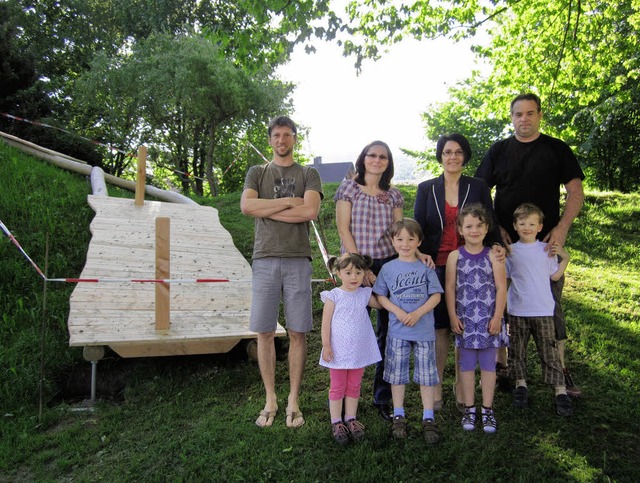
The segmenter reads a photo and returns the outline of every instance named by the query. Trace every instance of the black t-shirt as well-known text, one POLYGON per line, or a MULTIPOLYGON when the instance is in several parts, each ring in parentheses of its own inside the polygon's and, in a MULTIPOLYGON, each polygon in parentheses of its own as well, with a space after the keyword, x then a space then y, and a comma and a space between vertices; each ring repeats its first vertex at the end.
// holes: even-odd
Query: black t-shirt
POLYGON ((513 136, 504 140, 494 143, 484 157, 474 176, 485 180, 489 187, 496 187, 494 206, 499 224, 508 231, 513 241, 519 239, 513 227, 513 213, 520 204, 527 202, 536 204, 543 212, 545 217, 542 231, 537 237, 542 240, 550 230, 556 226, 560 218, 560 185, 565 185, 574 178, 584 179, 584 174, 575 156, 568 145, 562 141, 541 133, 538 138, 531 142, 520 142, 513 136))

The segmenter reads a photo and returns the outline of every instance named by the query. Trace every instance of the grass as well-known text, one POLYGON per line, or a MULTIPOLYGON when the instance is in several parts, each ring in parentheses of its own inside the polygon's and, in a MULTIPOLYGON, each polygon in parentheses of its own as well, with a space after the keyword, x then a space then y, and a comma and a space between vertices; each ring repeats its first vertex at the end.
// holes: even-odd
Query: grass
MULTIPOLYGON (((371 405, 372 367, 365 372, 359 418, 368 426, 366 442, 341 448, 332 443, 328 425, 327 372, 319 367, 321 306, 317 293, 327 286, 314 285, 315 328, 309 337, 309 354, 300 402, 308 424, 296 432, 284 426, 287 387, 286 357, 281 354, 276 373, 281 410, 272 429, 260 430, 252 424, 263 403, 263 390, 257 366, 244 358, 239 350, 223 355, 122 360, 110 353, 98 366, 100 383, 117 375, 120 392, 115 399, 103 397, 91 412, 79 410, 73 400, 61 400, 61 378, 88 380, 89 364, 81 359, 81 350, 68 348, 66 321, 70 286, 49 284, 47 297, 45 378, 47 403, 41 421, 38 417, 39 348, 43 283, 5 236, 0 239, 0 309, 3 315, 0 336, 0 394, 1 400, 0 481, 178 481, 182 480, 247 481, 447 481, 639 481, 637 459, 640 449, 637 399, 640 389, 640 317, 639 196, 614 193, 588 193, 586 205, 571 233, 569 247, 573 260, 568 269, 565 304, 570 340, 568 346, 568 361, 586 397, 576 402, 575 417, 566 420, 555 417, 551 390, 540 384, 540 371, 531 356, 531 408, 525 412, 513 410, 509 394, 497 392, 495 406, 500 430, 492 437, 479 432, 463 433, 451 394, 451 360, 447 373, 444 410, 437 418, 444 438, 436 448, 426 448, 419 434, 420 403, 416 386, 407 388, 407 409, 412 432, 404 445, 390 441, 388 425, 379 419, 371 405)), ((81 272, 89 238, 88 225, 93 215, 85 200, 90 188, 84 178, 58 170, 0 145, 0 217, 36 262, 44 264, 45 234, 49 233, 50 276, 75 276, 81 272)), ((212 201, 242 254, 251 254, 252 221, 239 213, 239 193, 212 201)), ((339 243, 334 221, 333 185, 327 185, 320 217, 330 252, 337 253, 339 243)), ((416 187, 401 187, 407 200, 406 214, 410 215, 416 187)), ((314 261, 314 278, 326 277, 320 255, 314 261)))

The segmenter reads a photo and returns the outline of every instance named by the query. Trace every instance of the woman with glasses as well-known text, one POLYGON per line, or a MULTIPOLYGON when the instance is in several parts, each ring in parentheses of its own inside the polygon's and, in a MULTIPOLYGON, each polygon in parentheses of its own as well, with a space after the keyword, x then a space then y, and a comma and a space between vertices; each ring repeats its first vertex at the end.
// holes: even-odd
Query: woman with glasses
MULTIPOLYGON (((378 139, 365 146, 355 162, 356 175, 354 179, 344 180, 335 193, 337 227, 341 242, 341 253, 349 252, 372 256, 373 264, 364 279, 365 286, 372 286, 380 269, 384 263, 394 258, 395 253, 389 233, 389 228, 394 222, 403 218, 404 199, 399 191, 390 185, 394 172, 393 158, 388 145, 378 139)), ((392 416, 391 393, 390 386, 382 378, 384 367, 384 360, 377 364, 374 382, 374 404, 383 418, 389 420, 392 416)), ((384 357, 389 315, 386 310, 378 310, 376 335, 381 354, 384 357)))
MULTIPOLYGON (((414 217, 421 226, 425 235, 420 248, 421 252, 431 257, 436 267, 436 272, 443 287, 445 283, 445 266, 449 254, 465 243, 455 226, 458 212, 466 205, 474 203, 482 203, 494 221, 492 231, 484 240, 490 245, 500 240, 500 233, 495 218, 490 191, 484 180, 463 175, 463 167, 471 160, 472 151, 468 141, 462 134, 454 133, 441 136, 436 144, 436 158, 443 168, 443 172, 440 176, 423 182, 418 185, 414 209, 414 217)), ((442 383, 449 350, 450 323, 444 296, 434 311, 436 334, 436 359, 440 384, 436 387, 435 402, 435 410, 442 408, 442 383)), ((464 400, 456 379, 454 390, 458 409, 464 411, 464 400)), ((496 253, 503 262, 505 256, 504 248, 496 247, 496 253)), ((456 376, 458 371, 456 357, 456 376)))

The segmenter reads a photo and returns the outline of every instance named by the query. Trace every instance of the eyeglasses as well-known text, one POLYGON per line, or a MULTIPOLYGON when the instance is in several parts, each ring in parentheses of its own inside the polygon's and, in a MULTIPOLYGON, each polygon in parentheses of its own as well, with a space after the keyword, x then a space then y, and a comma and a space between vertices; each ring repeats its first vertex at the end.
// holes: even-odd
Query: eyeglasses
POLYGON ((442 152, 442 156, 448 158, 455 156, 458 157, 463 157, 465 153, 461 150, 451 151, 453 150, 446 150, 442 152))
POLYGON ((382 161, 385 161, 389 159, 388 156, 384 155, 380 155, 373 153, 367 153, 366 156, 367 157, 375 159, 378 158, 382 161))

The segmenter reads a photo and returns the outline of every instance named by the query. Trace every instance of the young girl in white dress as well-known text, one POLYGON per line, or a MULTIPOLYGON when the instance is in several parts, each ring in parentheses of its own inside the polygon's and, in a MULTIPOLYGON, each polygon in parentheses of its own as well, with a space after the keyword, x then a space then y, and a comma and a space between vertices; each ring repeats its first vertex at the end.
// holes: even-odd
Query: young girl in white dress
POLYGON ((342 281, 342 285, 329 291, 323 291, 320 295, 324 305, 321 334, 322 340, 321 365, 330 369, 329 405, 333 437, 338 444, 346 444, 350 437, 358 442, 364 438, 364 425, 356 419, 362 379, 365 367, 380 361, 381 357, 367 307, 381 308, 370 287, 362 287, 363 279, 372 262, 371 257, 352 253, 345 253, 338 258, 332 257, 328 262, 329 269, 342 281), (343 412, 344 403, 344 421, 342 416, 343 412))

